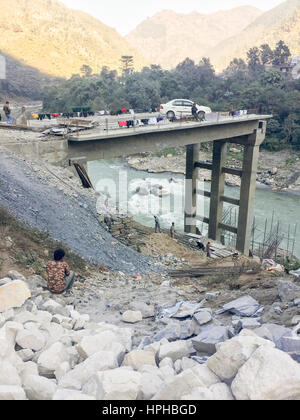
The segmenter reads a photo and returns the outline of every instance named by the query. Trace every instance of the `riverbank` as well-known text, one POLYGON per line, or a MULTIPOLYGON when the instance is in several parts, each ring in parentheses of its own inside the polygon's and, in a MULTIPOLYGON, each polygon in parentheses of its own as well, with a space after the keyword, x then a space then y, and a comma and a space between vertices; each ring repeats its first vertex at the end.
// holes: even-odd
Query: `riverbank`
MULTIPOLYGON (((257 185, 273 191, 286 192, 291 194, 300 195, 300 154, 294 151, 288 150, 277 152, 270 152, 265 150, 261 150, 259 158, 257 180, 257 185)), ((150 173, 157 173, 170 172, 174 174, 185 174, 185 153, 184 149, 177 148, 170 150, 159 156, 151 154, 137 155, 126 158, 128 165, 132 168, 138 170, 146 171, 150 173)), ((240 168, 242 165, 242 150, 237 146, 230 148, 226 165, 232 168, 240 168)), ((240 178, 226 173, 226 185, 240 187, 240 178)), ((211 172, 200 168, 199 172, 201 180, 211 182, 211 172)), ((202 160, 211 161, 211 151, 203 149, 200 154, 202 160)))

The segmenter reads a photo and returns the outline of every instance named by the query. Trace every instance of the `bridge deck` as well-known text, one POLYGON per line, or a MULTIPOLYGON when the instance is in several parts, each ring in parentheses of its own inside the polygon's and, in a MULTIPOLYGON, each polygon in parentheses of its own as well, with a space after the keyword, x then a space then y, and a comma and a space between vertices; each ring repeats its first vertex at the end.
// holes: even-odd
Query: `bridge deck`
POLYGON ((234 125, 252 121, 266 120, 273 117, 270 115, 256 115, 247 115, 236 117, 223 117, 214 115, 213 118, 203 122, 197 122, 177 121, 153 125, 148 125, 131 128, 123 127, 125 128, 112 129, 104 130, 96 129, 86 134, 75 134, 69 135, 68 140, 71 142, 77 142, 96 141, 117 138, 121 138, 133 136, 137 136, 154 133, 180 132, 189 129, 198 129, 203 127, 234 125))

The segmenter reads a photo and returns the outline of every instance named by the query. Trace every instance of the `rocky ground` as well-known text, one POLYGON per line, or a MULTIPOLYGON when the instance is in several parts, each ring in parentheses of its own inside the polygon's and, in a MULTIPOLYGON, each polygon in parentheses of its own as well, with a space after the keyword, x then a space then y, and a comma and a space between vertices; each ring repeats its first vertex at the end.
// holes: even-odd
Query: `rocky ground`
POLYGON ((288 279, 273 278, 274 304, 265 306, 245 292, 223 293, 212 288, 202 294, 190 293, 166 280, 157 277, 138 279, 111 273, 102 277, 77 281, 72 296, 54 296, 47 291, 45 281, 42 277, 34 275, 26 278, 16 271, 10 271, 0 281, 0 400, 207 400, 283 400, 300 399, 300 285, 288 279), (290 328, 264 320, 265 315, 275 313, 279 317, 290 309, 290 328))
MULTIPOLYGON (((285 191, 296 194, 300 194, 300 154, 291 150, 286 150, 278 152, 269 152, 265 150, 261 150, 259 158, 258 173, 257 178, 258 186, 270 188, 275 191, 285 191)), ((157 156, 146 154, 142 156, 132 156, 127 159, 128 164, 133 168, 137 170, 142 170, 154 173, 167 172, 185 174, 185 154, 183 149, 178 148, 161 156, 157 156)), ((242 164, 242 152, 238 145, 229 149, 227 162, 227 166, 233 168, 241 168, 242 164)), ((240 186, 240 178, 232 175, 226 174, 226 184, 230 186, 240 186)), ((200 171, 200 179, 207 181, 211 181, 211 172, 202 168, 200 171)), ((210 151, 203 149, 201 152, 201 160, 211 160, 212 156, 210 151)))

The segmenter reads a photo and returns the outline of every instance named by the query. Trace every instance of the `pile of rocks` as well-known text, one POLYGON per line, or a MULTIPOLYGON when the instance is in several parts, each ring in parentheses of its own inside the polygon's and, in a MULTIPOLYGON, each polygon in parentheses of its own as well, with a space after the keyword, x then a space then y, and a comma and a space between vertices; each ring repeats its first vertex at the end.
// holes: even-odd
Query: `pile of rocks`
MULTIPOLYGON (((48 292, 43 291, 43 280, 37 276, 27 279, 15 272, 9 272, 9 276, 0 282, 0 400, 162 400, 229 400, 300 399, 300 366, 287 352, 296 358, 299 353, 299 325, 293 330, 273 324, 260 325, 259 317, 264 309, 252 298, 245 296, 223 305, 219 312, 234 314, 231 326, 208 324, 212 318, 212 310, 203 307, 204 301, 194 305, 178 305, 169 312, 185 321, 187 315, 191 314, 194 323, 198 325, 198 334, 190 338, 145 337, 138 346, 133 346, 133 329, 129 326, 141 321, 142 311, 135 310, 123 313, 123 326, 91 321, 89 315, 80 313, 71 305, 64 305, 49 297, 48 292)), ((289 293, 295 295, 289 287, 282 285, 282 295, 287 297, 289 293)), ((205 303, 215 298, 212 293, 207 293, 205 303)))

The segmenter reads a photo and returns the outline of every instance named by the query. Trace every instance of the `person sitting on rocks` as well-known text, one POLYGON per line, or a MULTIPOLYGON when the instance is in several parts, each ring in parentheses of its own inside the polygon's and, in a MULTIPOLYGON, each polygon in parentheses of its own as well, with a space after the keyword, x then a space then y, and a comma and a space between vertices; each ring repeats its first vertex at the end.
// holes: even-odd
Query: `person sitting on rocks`
POLYGON ((75 276, 74 272, 70 271, 69 265, 64 261, 65 253, 64 249, 57 249, 54 253, 54 261, 49 261, 46 266, 47 266, 48 282, 48 288, 51 293, 57 294, 61 294, 67 291, 69 292, 72 287, 74 282, 75 276))

